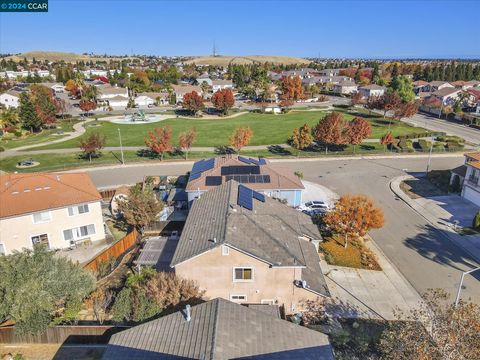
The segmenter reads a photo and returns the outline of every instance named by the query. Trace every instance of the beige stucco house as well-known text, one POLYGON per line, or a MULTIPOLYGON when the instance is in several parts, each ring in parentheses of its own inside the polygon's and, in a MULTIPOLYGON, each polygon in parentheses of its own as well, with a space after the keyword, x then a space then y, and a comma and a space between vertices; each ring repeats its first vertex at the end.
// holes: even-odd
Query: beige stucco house
POLYGON ((219 297, 239 303, 258 303, 284 306, 286 312, 291 313, 301 310, 304 300, 313 300, 328 297, 329 293, 320 265, 320 259, 317 251, 321 236, 317 228, 308 216, 276 200, 259 193, 233 180, 229 181, 203 194, 194 201, 171 263, 178 276, 196 281, 205 292, 205 297, 209 299, 219 297))
POLYGON ((32 249, 34 244, 43 244, 52 249, 58 249, 67 248, 77 243, 88 241, 92 242, 104 239, 105 235, 101 207, 101 197, 87 173, 71 173, 67 174, 53 173, 35 173, 33 174, 9 174, 0 176, 0 254, 10 254, 14 251, 24 248, 32 249))

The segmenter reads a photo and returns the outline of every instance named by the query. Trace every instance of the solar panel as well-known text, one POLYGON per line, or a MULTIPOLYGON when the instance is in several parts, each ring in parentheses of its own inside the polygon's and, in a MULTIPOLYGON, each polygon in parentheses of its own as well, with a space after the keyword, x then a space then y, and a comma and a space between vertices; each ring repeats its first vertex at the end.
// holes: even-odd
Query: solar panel
POLYGON ((225 177, 225 181, 227 181, 234 180, 234 176, 232 175, 228 175, 225 177))
POLYGON ((220 176, 206 176, 205 181, 205 185, 208 186, 217 186, 222 184, 222 177, 220 176))
POLYGON ((263 194, 261 194, 255 191, 252 191, 252 194, 253 198, 254 198, 262 202, 265 202, 265 195, 263 194))
POLYGON ((198 173, 191 173, 189 177, 189 180, 193 180, 197 179, 201 176, 201 172, 196 172, 198 173))
POLYGON ((249 175, 248 178, 248 182, 251 183, 256 183, 256 175, 249 175))
POLYGON ((250 161, 251 159, 240 156, 238 156, 238 160, 245 163, 249 164, 252 162, 250 161))
POLYGON ((237 201, 238 205, 244 208, 251 210, 253 210, 253 205, 252 190, 242 185, 239 185, 238 190, 238 197, 237 201))
POLYGON ((263 175, 263 182, 266 183, 270 183, 271 181, 270 175, 263 175))
POLYGON ((266 160, 264 158, 260 158, 258 162, 259 162, 259 165, 266 165, 266 160))
POLYGON ((259 166, 225 166, 221 168, 221 174, 222 176, 231 175, 241 175, 256 174, 260 174, 260 170, 259 166))

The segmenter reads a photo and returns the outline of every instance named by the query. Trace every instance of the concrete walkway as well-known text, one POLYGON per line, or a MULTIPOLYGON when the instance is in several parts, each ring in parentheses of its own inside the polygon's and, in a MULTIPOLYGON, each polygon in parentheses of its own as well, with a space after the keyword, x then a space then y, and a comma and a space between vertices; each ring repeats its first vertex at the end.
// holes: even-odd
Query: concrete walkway
MULTIPOLYGON (((439 230, 441 234, 458 246, 462 247, 465 251, 471 255, 476 261, 480 263, 480 235, 461 236, 454 229, 455 225, 450 221, 454 218, 454 214, 448 213, 445 209, 440 207, 438 201, 435 201, 435 198, 429 199, 422 198, 416 199, 410 198, 400 187, 400 185, 403 181, 415 179, 415 176, 407 175, 397 177, 390 182, 390 187, 393 193, 397 196, 424 218, 434 227, 439 230)), ((466 206, 461 211, 466 211, 466 206)))
POLYGON ((395 312, 407 313, 411 310, 417 308, 423 303, 419 294, 392 264, 374 242, 371 238, 366 238, 365 244, 376 256, 382 271, 368 270, 329 265, 324 260, 321 264, 334 304, 327 306, 327 312, 336 316, 350 318, 361 318, 391 320, 396 320, 395 312))

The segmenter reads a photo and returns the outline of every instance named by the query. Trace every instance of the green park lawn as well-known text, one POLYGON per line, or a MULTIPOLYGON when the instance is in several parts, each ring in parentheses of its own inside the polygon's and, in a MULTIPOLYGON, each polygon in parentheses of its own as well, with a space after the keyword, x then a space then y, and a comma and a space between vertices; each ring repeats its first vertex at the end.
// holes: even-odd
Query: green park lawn
MULTIPOLYGON (((118 129, 121 131, 123 146, 144 146, 144 139, 149 131, 157 127, 168 125, 172 128, 172 142, 176 145, 178 137, 180 133, 194 127, 197 132, 197 137, 193 147, 213 147, 227 145, 230 134, 239 126, 249 126, 253 131, 253 136, 249 145, 259 145, 282 144, 286 143, 291 135, 293 129, 306 123, 313 127, 326 113, 322 111, 292 111, 286 114, 273 115, 269 114, 249 113, 234 118, 226 119, 178 118, 167 119, 161 122, 137 125, 119 125, 104 121, 100 122, 102 127, 89 127, 84 137, 94 132, 98 132, 106 137, 106 147, 119 146, 118 129)), ((366 114, 360 114, 366 117, 372 126, 372 138, 379 138, 387 132, 389 120, 376 115, 370 117, 366 114)), ((424 131, 422 129, 412 127, 404 123, 393 121, 391 127, 394 136, 408 133, 424 131)), ((42 146, 34 149, 57 149, 78 147, 80 137, 60 143, 42 146)), ((351 112, 342 110, 345 119, 352 120, 354 116, 351 112)))
POLYGON ((3 147, 5 149, 11 149, 23 146, 41 144, 46 142, 55 140, 60 139, 68 135, 57 135, 58 131, 62 131, 65 133, 73 131, 73 126, 78 120, 60 120, 57 125, 57 129, 46 129, 40 132, 40 133, 28 135, 27 137, 19 139, 6 139, 0 136, 0 147, 3 147))

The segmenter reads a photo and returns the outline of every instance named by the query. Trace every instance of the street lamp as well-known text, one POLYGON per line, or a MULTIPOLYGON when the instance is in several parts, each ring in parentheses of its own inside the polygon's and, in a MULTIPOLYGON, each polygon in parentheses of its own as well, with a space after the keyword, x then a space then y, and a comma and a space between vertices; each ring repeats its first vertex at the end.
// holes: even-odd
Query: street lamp
POLYGON ((430 149, 429 151, 429 155, 426 170, 426 177, 428 177, 428 174, 431 162, 431 158, 432 154, 434 141, 434 137, 432 136, 430 149))
POLYGON ((117 128, 119 136, 120 148, 121 153, 121 157, 122 165, 125 165, 124 158, 122 142, 120 129, 118 128, 117 128))
POLYGON ((461 280, 457 293, 455 303, 455 308, 458 304, 460 299, 460 295, 464 279, 465 275, 467 275, 479 270, 480 270, 480 267, 473 269, 469 271, 463 272, 462 273, 461 280))

